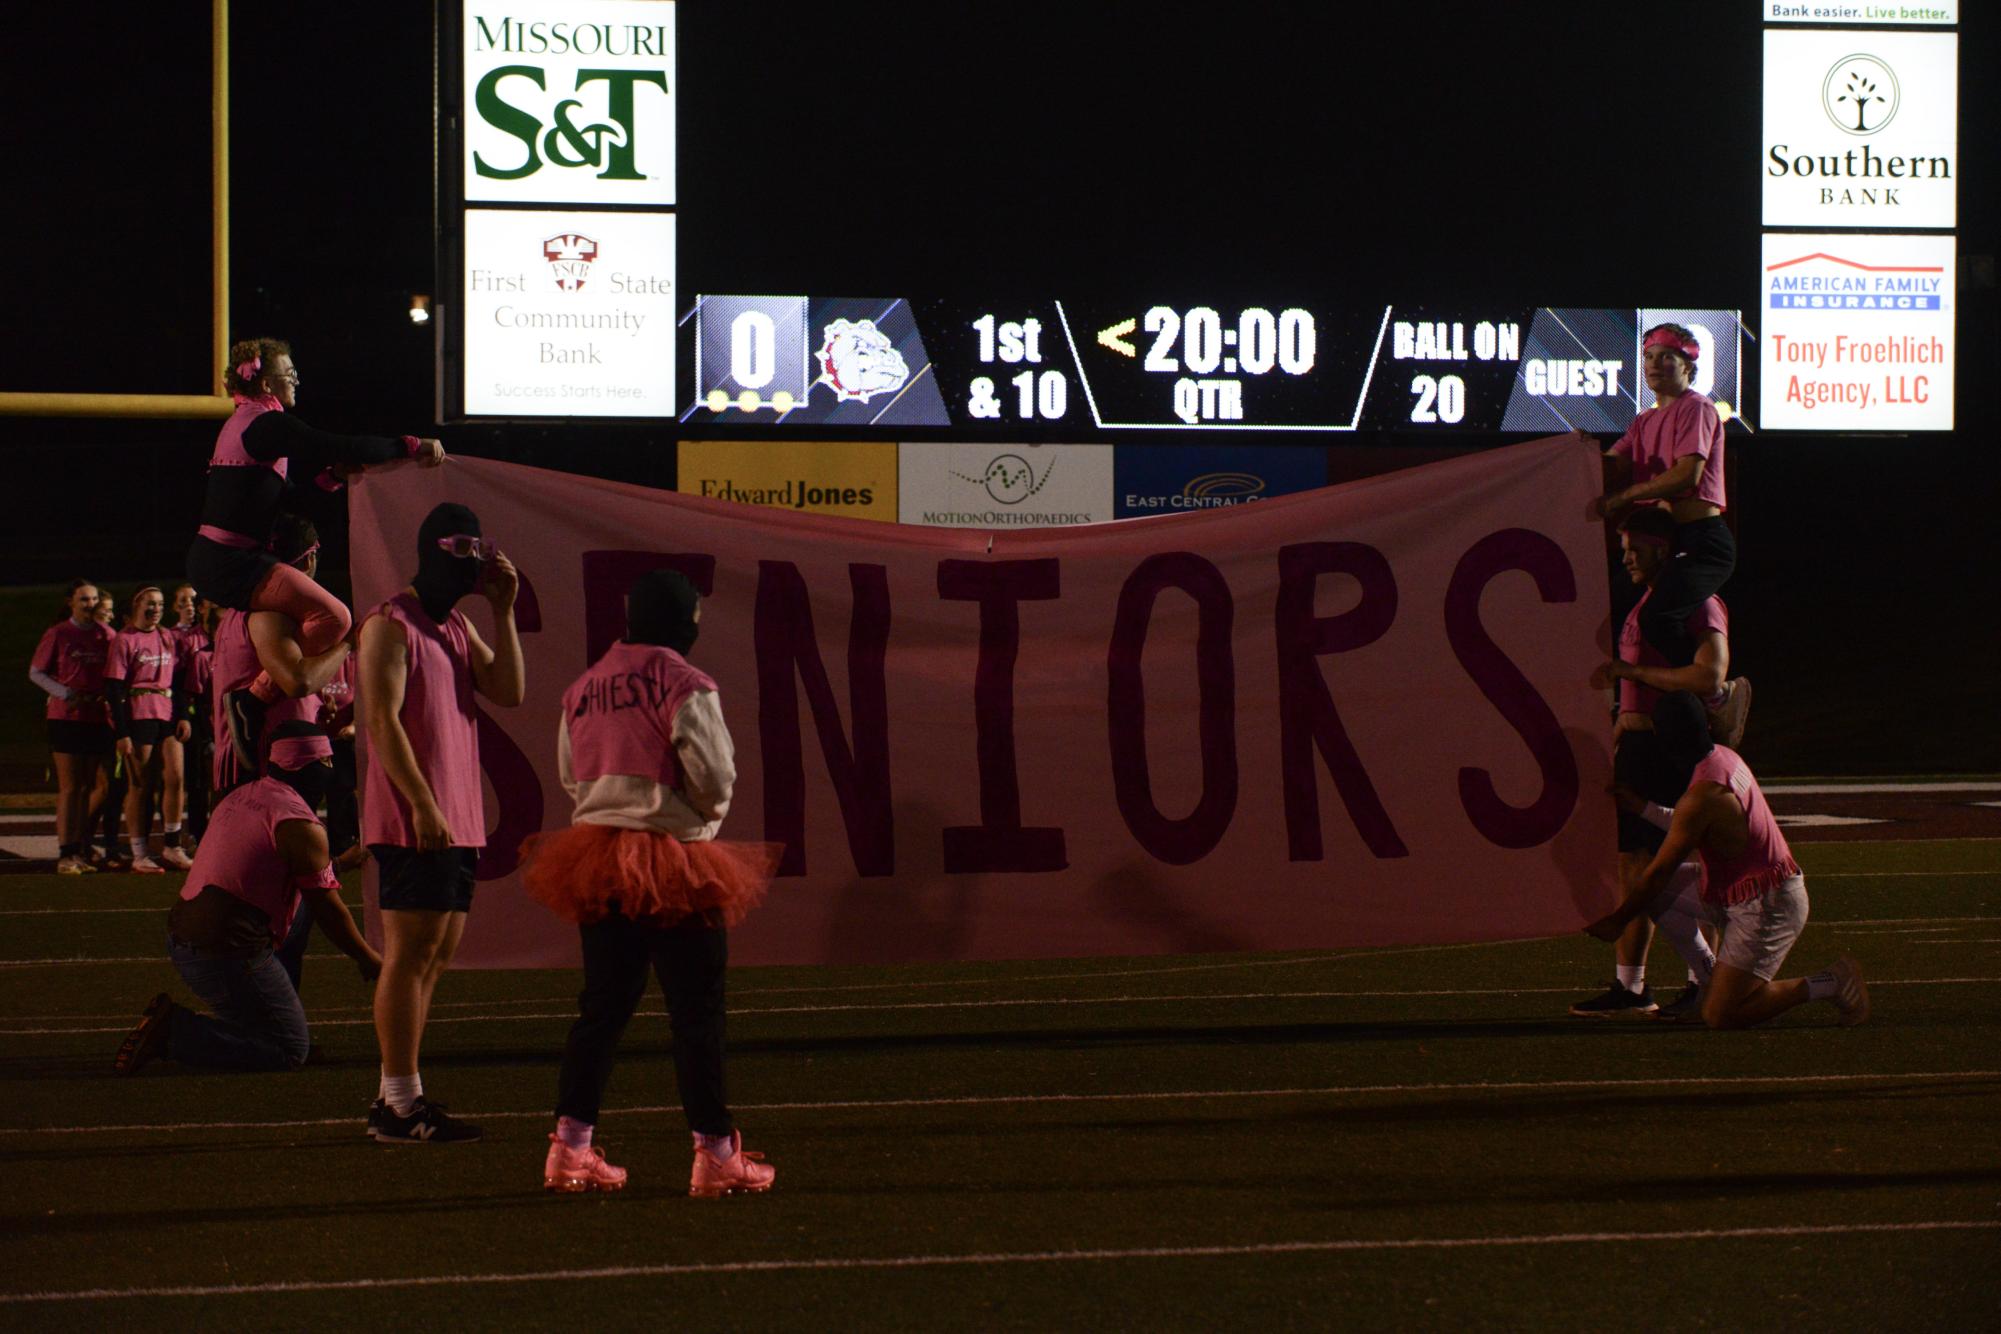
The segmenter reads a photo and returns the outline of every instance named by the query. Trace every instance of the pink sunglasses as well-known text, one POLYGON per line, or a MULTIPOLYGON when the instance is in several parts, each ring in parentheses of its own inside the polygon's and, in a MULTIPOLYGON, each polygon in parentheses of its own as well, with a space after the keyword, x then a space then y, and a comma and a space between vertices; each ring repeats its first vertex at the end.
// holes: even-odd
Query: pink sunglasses
POLYGON ((456 535, 436 538, 437 547, 456 557, 476 557, 483 561, 491 559, 498 551, 497 545, 489 539, 467 535, 456 535))

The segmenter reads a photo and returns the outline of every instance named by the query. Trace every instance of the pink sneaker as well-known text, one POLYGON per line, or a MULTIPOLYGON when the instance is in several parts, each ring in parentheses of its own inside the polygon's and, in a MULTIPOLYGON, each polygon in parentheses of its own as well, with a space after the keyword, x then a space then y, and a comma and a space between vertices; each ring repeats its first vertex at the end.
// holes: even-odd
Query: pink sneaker
POLYGON ((628 1170, 608 1164, 602 1150, 594 1146, 582 1149, 566 1147, 554 1132, 549 1135, 550 1147, 544 1169, 544 1189, 555 1192, 578 1193, 590 1191, 610 1192, 621 1189, 627 1182, 628 1170))
POLYGON ((192 859, 178 846, 169 845, 165 847, 160 855, 159 860, 165 866, 184 871, 192 868, 192 859))
POLYGON ((141 856, 133 859, 126 868, 129 872, 139 874, 165 874, 165 868, 148 856, 141 856))
POLYGON ((720 1160, 696 1142, 689 1195, 701 1198, 713 1198, 732 1193, 755 1193, 769 1189, 775 1178, 775 1169, 763 1164, 763 1153, 743 1151, 740 1131, 732 1131, 731 1142, 735 1152, 727 1160, 720 1160))

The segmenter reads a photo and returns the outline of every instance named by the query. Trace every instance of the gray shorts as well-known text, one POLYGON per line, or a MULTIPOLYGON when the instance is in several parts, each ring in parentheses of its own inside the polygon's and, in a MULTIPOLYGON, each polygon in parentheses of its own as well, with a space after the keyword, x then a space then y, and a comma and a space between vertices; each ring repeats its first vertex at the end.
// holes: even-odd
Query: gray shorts
POLYGON ((1709 905, 1712 922, 1722 931, 1722 936, 1715 963, 1748 972, 1767 982, 1774 980, 1807 921, 1809 906, 1803 875, 1788 878, 1764 894, 1734 905, 1709 905))

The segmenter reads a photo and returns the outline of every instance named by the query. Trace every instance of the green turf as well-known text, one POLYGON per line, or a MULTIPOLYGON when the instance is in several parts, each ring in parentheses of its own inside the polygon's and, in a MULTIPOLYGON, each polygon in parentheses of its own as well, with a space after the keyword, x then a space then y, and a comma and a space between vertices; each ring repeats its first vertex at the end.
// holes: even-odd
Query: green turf
MULTIPOLYGON (((329 1062, 294 1075, 215 1077, 160 1066, 121 1082, 107 1068, 124 1026, 154 989, 180 990, 158 952, 169 880, 0 878, 5 958, 148 956, 148 962, 0 968, 7 1293, 762 1263, 772 1270, 0 1306, 6 1326, 294 1327, 396 1322, 407 1326, 1184 1327, 1938 1328, 1990 1325, 2001 1304, 2001 1230, 1492 1243, 1510 1238, 2001 1220, 2001 1028, 1992 999, 2001 980, 2001 842, 1806 844, 1814 914, 1790 972, 1852 952, 1876 982, 1872 1023, 1844 1031, 1821 1004, 1740 1035, 1567 1019, 1562 1010, 1609 972, 1604 949, 1584 939, 1377 952, 1059 961, 894 969, 742 969, 732 975, 732 1094, 748 1139, 779 1167, 778 1188, 763 1198, 691 1202, 663 1019, 644 1013, 629 1032, 600 1139, 634 1184, 615 1198, 551 1199, 536 1190, 556 1063, 578 978, 563 972, 453 974, 444 985, 424 1058, 429 1089, 459 1112, 489 1114, 480 1146, 384 1148, 360 1133, 375 1071, 365 989, 344 959, 314 955, 306 992, 329 1062), (955 1257, 1297 1244, 1356 1249, 943 1263, 955 1257), (32 1127, 181 1124, 197 1128, 31 1135, 32 1127), (801 1269, 798 1262, 923 1257, 921 1266, 801 1269), (148 912, 27 916, 24 910, 82 905, 148 912), (1482 1244, 1393 1250, 1382 1243, 1443 1239, 1482 1244)), ((1663 951, 1652 980, 1670 987, 1679 970, 1663 951)))

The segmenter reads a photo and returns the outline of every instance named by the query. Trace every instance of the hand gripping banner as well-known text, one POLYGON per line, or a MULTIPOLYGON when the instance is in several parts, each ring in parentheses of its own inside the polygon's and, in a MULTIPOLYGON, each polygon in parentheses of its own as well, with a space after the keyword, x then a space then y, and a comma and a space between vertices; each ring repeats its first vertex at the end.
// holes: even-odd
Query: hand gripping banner
MULTIPOLYGON (((1615 843, 1605 699, 1586 679, 1606 651, 1608 607, 1597 454, 1569 435, 1244 506, 1064 529, 994 533, 894 525, 744 506, 477 459, 366 481, 351 496, 357 621, 410 577, 418 522, 440 500, 467 503, 524 574, 517 614, 527 660, 528 701, 512 711, 481 702, 489 834, 460 961, 476 967, 572 966, 575 934, 523 893, 515 872, 524 837, 569 822, 555 759, 560 693, 623 632, 622 594, 635 575, 663 565, 684 571, 705 595, 700 638, 690 658, 718 681, 741 772, 723 836, 785 843, 785 862, 765 904, 733 933, 732 958, 747 963, 857 963, 1370 946, 1531 937, 1573 931, 1613 906, 1615 843)), ((491 609, 476 595, 460 606, 491 639, 491 609)))

